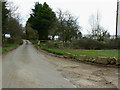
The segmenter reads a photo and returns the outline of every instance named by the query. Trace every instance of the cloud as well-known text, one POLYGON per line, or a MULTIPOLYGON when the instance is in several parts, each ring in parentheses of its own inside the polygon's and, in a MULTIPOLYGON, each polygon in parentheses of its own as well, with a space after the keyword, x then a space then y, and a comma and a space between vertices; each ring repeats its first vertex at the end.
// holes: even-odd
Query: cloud
POLYGON ((116 14, 116 8, 117 0, 7 0, 10 1, 14 1, 12 2, 16 3, 14 4, 19 6, 19 12, 20 12, 23 19, 24 19, 22 23, 25 25, 25 23, 31 12, 32 7, 33 9, 34 3, 35 2, 39 1, 40 3, 47 2, 54 11, 55 11, 59 8, 65 11, 65 10, 69 10, 71 13, 77 17, 79 17, 79 22, 81 27, 82 25, 83 29, 82 31, 85 35, 85 33, 88 33, 87 30, 89 26, 88 23, 89 16, 92 14, 96 14, 97 10, 98 9, 101 14, 101 25, 107 29, 108 29, 108 30, 111 34, 115 34, 116 14))

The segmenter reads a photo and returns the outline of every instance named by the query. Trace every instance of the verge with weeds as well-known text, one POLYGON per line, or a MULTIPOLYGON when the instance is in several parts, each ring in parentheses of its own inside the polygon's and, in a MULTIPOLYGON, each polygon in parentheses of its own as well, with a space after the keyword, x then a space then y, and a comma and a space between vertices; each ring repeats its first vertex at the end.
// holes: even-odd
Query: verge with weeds
POLYGON ((21 40, 15 40, 15 41, 11 43, 6 41, 6 42, 3 43, 1 49, 2 47, 1 51, 2 49, 1 53, 4 53, 9 51, 22 44, 23 41, 21 40))

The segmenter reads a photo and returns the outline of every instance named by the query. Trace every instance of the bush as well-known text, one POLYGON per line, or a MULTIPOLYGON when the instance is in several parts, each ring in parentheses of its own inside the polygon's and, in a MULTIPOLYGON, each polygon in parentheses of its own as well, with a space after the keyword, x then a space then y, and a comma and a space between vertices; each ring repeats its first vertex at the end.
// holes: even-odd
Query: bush
POLYGON ((7 38, 7 43, 11 44, 15 43, 15 39, 9 38, 8 40, 7 38))
POLYGON ((105 42, 101 42, 96 40, 85 38, 83 39, 77 40, 72 42, 72 48, 75 49, 91 49, 95 50, 108 49, 120 49, 120 39, 117 40, 113 39, 105 42))
POLYGON ((81 39, 77 41, 75 41, 72 43, 72 47, 75 49, 103 49, 104 47, 104 43, 102 42, 100 42, 96 40, 89 39, 85 38, 87 39, 81 39))
POLYGON ((71 42, 67 42, 63 44, 63 42, 59 41, 46 41, 42 40, 39 42, 44 43, 49 47, 47 48, 53 48, 66 49, 66 48, 71 49, 84 49, 95 50, 110 49, 120 49, 120 39, 115 40, 117 39, 113 39, 106 41, 99 41, 87 38, 82 38, 84 39, 76 40, 72 41, 72 44, 71 42))
POLYGON ((40 40, 40 43, 48 43, 48 40, 40 40))
POLYGON ((59 44, 56 42, 52 42, 50 41, 47 43, 49 49, 50 48, 59 48, 59 44))
POLYGON ((107 49, 120 49, 120 39, 115 40, 117 39, 111 39, 110 41, 106 41, 106 45, 105 43, 107 49))

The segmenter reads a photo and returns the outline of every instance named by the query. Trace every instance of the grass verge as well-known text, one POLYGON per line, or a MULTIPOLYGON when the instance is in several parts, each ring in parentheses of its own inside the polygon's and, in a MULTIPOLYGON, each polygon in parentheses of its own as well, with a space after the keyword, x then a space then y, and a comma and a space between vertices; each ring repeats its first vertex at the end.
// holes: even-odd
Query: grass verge
POLYGON ((0 47, 0 50, 3 50, 1 51, 0 52, 0 54, 3 53, 7 52, 20 45, 21 43, 22 45, 22 40, 18 40, 14 43, 10 43, 12 44, 6 42, 2 44, 2 47, 0 47))

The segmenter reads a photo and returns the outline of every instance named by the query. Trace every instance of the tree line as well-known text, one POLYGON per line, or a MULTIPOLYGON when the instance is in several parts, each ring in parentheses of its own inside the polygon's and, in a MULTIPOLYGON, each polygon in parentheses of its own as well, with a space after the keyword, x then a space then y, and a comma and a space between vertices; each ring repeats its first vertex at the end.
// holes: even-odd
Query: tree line
MULTIPOLYGON (((47 37, 51 36, 51 39, 54 40, 54 37, 57 36, 58 36, 60 41, 61 39, 64 43, 65 42, 73 40, 82 38, 82 34, 80 30, 82 29, 78 22, 78 18, 75 17, 69 12, 68 11, 64 12, 62 10, 58 9, 59 10, 55 13, 49 6, 46 2, 43 4, 38 3, 40 2, 36 2, 34 8, 32 10, 32 14, 31 12, 30 17, 27 22, 26 27, 27 38, 30 39, 36 39, 38 35, 39 36, 38 39, 41 40, 46 40, 50 39, 47 37), (33 35, 35 36, 32 36, 33 35)), ((97 12, 97 15, 91 15, 89 21, 91 27, 90 30, 90 34, 89 38, 98 40, 99 41, 103 41, 107 39, 105 38, 110 38, 110 34, 100 25, 100 16, 97 12)))
POLYGON ((21 23, 20 25, 20 18, 19 13, 16 13, 16 12, 18 9, 17 5, 16 7, 12 2, 2 2, 2 40, 4 43, 5 39, 5 34, 10 34, 10 35, 12 39, 16 39, 21 38, 21 37, 23 33, 24 28, 23 27, 21 23))
MULTIPOLYGON (((56 36, 60 37, 58 39, 64 42, 75 40, 79 40, 79 39, 83 38, 81 31, 82 27, 80 26, 78 22, 78 18, 72 15, 70 12, 66 11, 65 12, 60 9, 59 8, 57 12, 54 12, 50 6, 45 2, 42 4, 38 2, 36 2, 31 14, 26 23, 25 29, 20 22, 21 20, 18 12, 17 14, 16 12, 18 9, 18 7, 14 6, 12 2, 2 2, 2 24, 3 30, 2 28, 3 42, 5 38, 5 34, 10 34, 11 36, 11 38, 21 38, 21 36, 25 36, 23 37, 27 39, 43 40, 47 40, 51 39, 54 40, 55 36, 56 36), (22 32, 26 31, 26 33, 25 34, 22 32)), ((100 25, 100 18, 98 12, 97 15, 94 15, 90 16, 89 22, 91 27, 90 30, 90 34, 89 38, 98 40, 99 41, 103 41, 110 38, 110 34, 100 25)))
MULTIPOLYGON (((43 4, 38 3, 40 2, 36 2, 35 5, 34 9, 32 9, 32 15, 31 13, 30 17, 27 22, 26 27, 27 32, 27 36, 29 39, 32 34, 30 36, 30 31, 31 33, 32 29, 37 31, 36 33, 36 35, 38 31, 39 38, 37 39, 42 40, 48 40, 49 38, 49 36, 51 36, 53 40, 56 35, 59 36, 59 40, 62 40, 64 42, 71 41, 72 39, 76 39, 79 34, 81 33, 79 29, 82 28, 78 25, 80 24, 77 22, 77 18, 76 18, 71 14, 68 12, 61 12, 63 11, 59 9, 57 13, 54 12, 49 6, 46 2, 43 4)), ((35 38, 36 40, 36 37, 35 38)))

